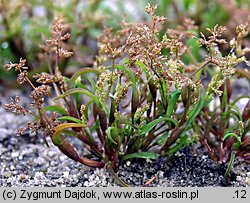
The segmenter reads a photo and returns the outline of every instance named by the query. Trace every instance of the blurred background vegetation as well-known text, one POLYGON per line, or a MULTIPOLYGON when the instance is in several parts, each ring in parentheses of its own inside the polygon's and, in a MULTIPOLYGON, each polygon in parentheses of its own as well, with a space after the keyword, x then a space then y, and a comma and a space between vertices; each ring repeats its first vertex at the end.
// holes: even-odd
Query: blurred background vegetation
MULTIPOLYGON (((149 21, 149 16, 143 11, 148 2, 152 4, 158 4, 158 15, 166 16, 168 19, 164 25, 162 35, 167 28, 175 27, 183 22, 184 18, 189 17, 195 21, 195 25, 200 26, 197 35, 201 31, 206 33, 205 28, 211 28, 217 24, 223 25, 227 26, 229 35, 224 37, 231 39, 235 32, 235 27, 241 23, 245 23, 250 12, 250 0, 151 0, 138 0, 136 1, 130 0, 47 0, 0 0, 0 66, 2 66, 10 61, 15 62, 19 61, 19 58, 27 59, 27 64, 30 70, 30 74, 48 70, 48 64, 41 48, 45 40, 49 38, 51 26, 55 18, 62 18, 66 25, 72 37, 66 43, 70 50, 74 52, 73 57, 65 60, 59 65, 64 75, 69 76, 77 69, 87 66, 92 66, 97 50, 97 37, 105 27, 112 27, 114 31, 118 29, 124 13, 126 15, 126 22, 145 22, 149 21)), ((2 87, 9 86, 16 87, 15 76, 12 71, 7 73, 3 68, 0 68, 0 83, 2 87)), ((198 44, 191 40, 190 42, 193 47, 193 53, 197 60, 202 57, 202 53, 197 53, 196 48, 198 44)), ((249 39, 245 45, 249 46, 249 39)))

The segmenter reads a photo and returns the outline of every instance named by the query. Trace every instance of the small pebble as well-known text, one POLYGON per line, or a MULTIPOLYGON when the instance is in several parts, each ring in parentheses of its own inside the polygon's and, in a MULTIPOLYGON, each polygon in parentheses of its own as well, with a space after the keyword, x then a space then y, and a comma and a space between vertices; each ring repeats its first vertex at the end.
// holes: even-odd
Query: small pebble
POLYGON ((16 152, 12 152, 11 157, 14 158, 18 157, 19 156, 19 152, 18 151, 16 152))
POLYGON ((247 186, 250 186, 250 178, 248 177, 246 177, 245 182, 247 186))
POLYGON ((237 181, 241 181, 242 179, 242 177, 241 176, 237 176, 236 179, 237 181))
POLYGON ((69 172, 67 171, 63 173, 63 177, 65 178, 69 178, 69 172))

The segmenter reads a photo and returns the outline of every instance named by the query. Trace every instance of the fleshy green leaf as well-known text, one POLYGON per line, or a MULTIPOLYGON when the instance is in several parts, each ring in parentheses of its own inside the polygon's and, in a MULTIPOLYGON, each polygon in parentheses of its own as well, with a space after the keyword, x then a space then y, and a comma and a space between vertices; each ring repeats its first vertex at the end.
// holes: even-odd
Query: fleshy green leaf
POLYGON ((76 80, 77 80, 78 77, 84 74, 89 73, 94 73, 98 75, 99 74, 100 74, 99 70, 93 68, 89 68, 85 67, 87 68, 82 68, 80 69, 75 73, 74 74, 71 78, 69 82, 69 88, 73 88, 76 80))
POLYGON ((167 96, 168 103, 167 112, 167 117, 170 117, 171 116, 176 105, 176 101, 177 102, 179 97, 181 93, 181 90, 177 89, 167 96))
POLYGON ((186 143, 188 136, 186 133, 181 139, 180 143, 177 144, 170 149, 165 153, 165 156, 167 156, 175 153, 180 150, 180 149, 186 145, 186 143))
POLYGON ((225 131, 224 135, 225 135, 231 132, 237 128, 238 127, 238 123, 236 123, 233 125, 225 131))
POLYGON ((61 114, 62 115, 67 115, 68 114, 66 110, 63 108, 59 106, 55 105, 53 106, 47 106, 43 108, 45 111, 57 112, 61 114))
POLYGON ((140 67, 144 72, 146 74, 147 78, 150 78, 150 75, 148 71, 146 66, 145 65, 145 64, 140 61, 136 61, 135 64, 136 65, 140 67))
POLYGON ((168 121, 172 122, 177 128, 178 124, 177 121, 171 118, 167 117, 163 117, 156 119, 149 123, 145 125, 141 128, 141 133, 144 134, 148 133, 151 130, 158 124, 164 121, 168 121))
POLYGON ((205 107, 209 104, 210 104, 211 101, 215 99, 214 98, 211 94, 208 98, 206 98, 203 104, 203 107, 205 107))
POLYGON ((123 71, 127 73, 130 78, 132 82, 132 87, 133 91, 136 91, 136 77, 134 73, 128 68, 125 67, 121 65, 117 65, 117 64, 113 66, 109 66, 105 69, 110 69, 114 67, 114 69, 118 69, 123 71))
POLYGON ((250 98, 250 96, 246 95, 242 95, 244 96, 240 96, 235 99, 231 104, 231 106, 234 106, 239 100, 248 98, 249 100, 250 98))
POLYGON ((125 155, 123 156, 121 161, 124 162, 126 160, 134 158, 138 158, 151 159, 155 159, 157 158, 156 153, 152 152, 144 152, 140 153, 136 153, 125 155))
MULTIPOLYGON (((200 56, 200 46, 197 40, 198 39, 192 38, 187 40, 189 41, 187 42, 193 55, 197 61, 199 61, 201 57, 200 56)), ((192 60, 190 56, 190 61, 192 60)))
POLYGON ((76 89, 71 89, 67 91, 59 96, 53 99, 56 100, 57 100, 72 94, 78 93, 83 94, 89 97, 96 103, 99 108, 102 108, 103 106, 99 99, 89 91, 81 88, 74 88, 76 89))
POLYGON ((87 86, 87 85, 79 83, 75 85, 75 88, 81 88, 86 90, 90 90, 89 89, 87 86))
POLYGON ((86 78, 90 83, 92 87, 94 94, 96 91, 96 83, 91 77, 87 77, 86 75, 86 78))
POLYGON ((61 135, 61 132, 66 129, 69 128, 79 127, 83 127, 83 125, 78 123, 63 123, 65 124, 61 124, 55 127, 54 131, 55 129, 55 131, 51 137, 53 143, 57 146, 61 145, 62 144, 64 140, 61 135))
POLYGON ((199 100, 197 104, 188 112, 188 118, 186 126, 186 128, 192 123, 195 118, 200 112, 202 110, 205 99, 205 92, 201 91, 200 94, 199 100))
POLYGON ((238 120, 242 120, 242 116, 238 107, 239 106, 234 105, 236 106, 230 106, 230 108, 228 112, 229 113, 237 117, 238 120))
POLYGON ((117 129, 114 127, 109 127, 107 130, 107 136, 111 142, 115 144, 116 146, 117 144, 117 142, 113 139, 112 134, 113 136, 113 131, 116 136, 117 134, 117 129))
POLYGON ((162 145, 163 144, 167 141, 166 140, 167 136, 168 138, 169 132, 167 132, 165 133, 158 138, 156 142, 156 144, 162 145))
POLYGON ((238 134, 232 133, 227 133, 223 138, 223 140, 225 140, 230 137, 234 137, 237 141, 238 142, 234 144, 234 147, 237 149, 241 144, 241 140, 240 136, 236 135, 238 134))
POLYGON ((82 121, 81 120, 74 117, 68 116, 64 116, 57 118, 57 120, 63 121, 67 121, 65 120, 70 121, 77 123, 82 124, 82 121))

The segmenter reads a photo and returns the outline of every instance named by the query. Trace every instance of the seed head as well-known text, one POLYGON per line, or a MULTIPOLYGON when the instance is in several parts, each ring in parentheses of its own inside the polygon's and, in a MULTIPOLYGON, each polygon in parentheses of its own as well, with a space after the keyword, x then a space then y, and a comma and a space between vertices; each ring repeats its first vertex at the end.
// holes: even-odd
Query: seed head
POLYGON ((15 99, 12 99, 11 97, 12 102, 8 104, 5 104, 5 109, 8 111, 10 111, 16 114, 21 114, 26 115, 27 112, 28 114, 28 110, 25 108, 19 105, 20 100, 19 96, 16 96, 15 99))

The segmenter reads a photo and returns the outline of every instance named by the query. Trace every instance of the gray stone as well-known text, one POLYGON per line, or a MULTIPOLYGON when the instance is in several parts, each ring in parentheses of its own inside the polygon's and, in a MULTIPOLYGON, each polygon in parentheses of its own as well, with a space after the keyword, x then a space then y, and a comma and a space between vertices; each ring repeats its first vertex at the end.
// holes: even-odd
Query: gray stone
POLYGON ((250 172, 247 172, 246 174, 249 179, 250 177, 250 172))
POLYGON ((7 138, 8 138, 10 134, 10 130, 9 130, 5 128, 0 128, 0 141, 2 141, 7 138))

